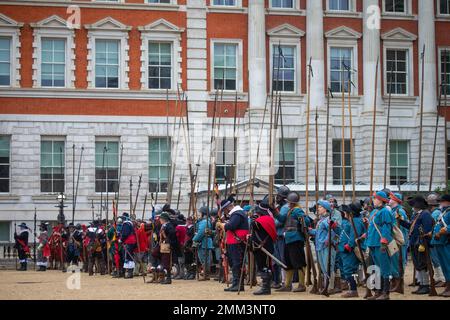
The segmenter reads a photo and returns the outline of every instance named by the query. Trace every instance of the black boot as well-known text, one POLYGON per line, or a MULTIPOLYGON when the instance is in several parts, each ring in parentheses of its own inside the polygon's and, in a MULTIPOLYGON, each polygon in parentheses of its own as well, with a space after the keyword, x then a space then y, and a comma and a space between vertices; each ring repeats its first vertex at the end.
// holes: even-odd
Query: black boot
POLYGON ((430 286, 428 285, 423 285, 425 286, 421 286, 421 288, 419 288, 415 294, 422 295, 429 294, 430 292, 430 286))
POLYGON ((232 271, 232 275, 233 277, 232 282, 232 286, 224 289, 224 291, 229 292, 233 292, 244 291, 244 286, 243 282, 244 278, 239 285, 240 279, 240 272, 236 271, 232 271))
POLYGON ((271 285, 272 273, 269 271, 267 271, 263 273, 261 277, 262 279, 262 285, 261 289, 253 293, 255 295, 270 295, 271 293, 271 285))
POLYGON ((133 271, 135 270, 131 269, 125 269, 125 274, 124 278, 127 279, 132 279, 133 277, 133 271))
POLYGON ((172 284, 171 277, 171 273, 170 270, 167 274, 166 278, 162 281, 161 280, 160 284, 172 284))
POLYGON ((27 271, 27 262, 23 262, 22 271, 27 271))

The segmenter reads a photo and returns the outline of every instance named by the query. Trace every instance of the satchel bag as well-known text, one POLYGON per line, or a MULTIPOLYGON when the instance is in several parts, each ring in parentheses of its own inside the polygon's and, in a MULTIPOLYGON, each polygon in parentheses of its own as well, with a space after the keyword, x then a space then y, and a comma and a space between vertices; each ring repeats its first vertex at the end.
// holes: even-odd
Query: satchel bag
POLYGON ((405 243, 405 239, 403 233, 400 228, 396 225, 394 225, 393 228, 393 237, 396 241, 399 246, 403 246, 405 243))
MULTIPOLYGON (((397 253, 398 251, 399 253, 399 247, 397 244, 397 243, 396 239, 394 239, 389 242, 387 247, 388 255, 391 257, 397 253)), ((377 231, 380 236, 380 238, 383 238, 379 229, 377 225, 373 219, 373 221, 374 225, 377 231)))
POLYGON ((170 243, 164 243, 164 242, 160 244, 160 253, 171 253, 170 243))

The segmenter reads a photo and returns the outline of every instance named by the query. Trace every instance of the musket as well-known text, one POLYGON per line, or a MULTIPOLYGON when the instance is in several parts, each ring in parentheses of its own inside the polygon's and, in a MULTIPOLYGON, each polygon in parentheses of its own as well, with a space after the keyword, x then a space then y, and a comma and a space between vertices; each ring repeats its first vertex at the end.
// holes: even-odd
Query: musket
POLYGON ((307 91, 308 92, 307 96, 306 113, 307 113, 306 118, 306 144, 305 167, 306 165, 305 172, 305 207, 309 209, 309 189, 309 143, 310 121, 310 100, 311 93, 310 95, 311 85, 311 79, 313 75, 313 71, 311 63, 312 61, 312 57, 310 57, 308 67, 307 65, 308 70, 307 91))
POLYGON ((389 75, 389 85, 388 83, 389 88, 388 103, 388 108, 386 130, 385 148, 384 163, 384 188, 388 187, 387 186, 387 161, 389 145, 389 136, 390 124, 391 104, 391 100, 393 88, 392 87, 392 80, 393 66, 392 64, 391 69, 389 75))
MULTIPOLYGON (((136 194, 135 201, 133 207, 133 211, 132 213, 134 218, 136 218, 135 211, 136 211, 136 207, 140 191, 142 180, 142 172, 139 177, 138 186, 136 194)), ((131 216, 131 213, 130 214, 131 216)))
MULTIPOLYGON (((313 287, 310 291, 311 294, 315 294, 318 293, 317 273, 313 256, 310 243, 310 238, 304 217, 302 215, 300 218, 305 239, 305 245, 307 258, 307 262, 309 265, 307 271, 309 273, 310 273, 310 269, 312 270, 313 278, 313 287)), ((311 282, 311 279, 309 279, 309 282, 311 282)))
POLYGON ((372 196, 373 190, 373 181, 374 167, 375 145, 375 134, 376 122, 377 100, 378 80, 378 76, 379 56, 377 59, 375 74, 375 88, 374 95, 373 110, 373 114, 372 135, 371 156, 371 162, 370 183, 370 191, 369 195, 372 196))
MULTIPOLYGON (((245 268, 245 257, 246 257, 249 250, 249 241, 246 241, 245 244, 244 256, 243 254, 244 259, 242 262, 242 264, 239 277, 238 289, 237 293, 239 296, 241 289, 241 285, 243 281, 243 279, 245 268)), ((249 234, 252 234, 252 225, 250 225, 250 227, 249 234)), ((249 280, 252 281, 252 279, 249 280)))
POLYGON ((419 142, 418 163, 418 173, 417 192, 420 192, 421 177, 422 153, 423 130, 423 120, 424 98, 424 77, 425 79, 424 70, 424 61, 425 47, 425 43, 423 46, 423 50, 421 54, 422 65, 421 72, 422 76, 421 81, 421 87, 420 108, 420 117, 419 138, 419 142))
POLYGON ((84 150, 84 146, 81 147, 80 159, 79 163, 77 180, 75 192, 75 196, 74 200, 73 209, 72 223, 74 223, 74 217, 76 208, 78 192, 80 176, 82 159, 83 154, 84 150))
MULTIPOLYGON (((353 213, 350 213, 349 217, 350 219, 351 224, 355 239, 355 242, 357 246, 357 248, 361 254, 362 258, 361 262, 363 267, 364 281, 365 282, 368 280, 369 276, 367 272, 367 265, 366 261, 364 257, 364 252, 361 247, 360 238, 355 225, 354 220, 353 213)), ((365 297, 367 298, 372 296, 371 290, 366 285, 366 293, 365 297)))
POLYGON ((325 197, 327 192, 327 186, 328 166, 328 157, 329 149, 328 145, 329 141, 329 126, 330 106, 330 94, 332 98, 334 96, 333 95, 330 88, 328 86, 327 91, 327 109, 326 130, 326 135, 325 147, 326 149, 325 154, 325 158, 324 179, 324 192, 323 196, 325 197))
POLYGON ((434 275, 434 271, 430 255, 430 249, 427 240, 425 239, 425 235, 422 226, 419 226, 420 237, 422 240, 425 247, 425 252, 427 268, 429 274, 430 282, 430 291, 429 296, 436 296, 438 295, 436 291, 435 284, 434 275))

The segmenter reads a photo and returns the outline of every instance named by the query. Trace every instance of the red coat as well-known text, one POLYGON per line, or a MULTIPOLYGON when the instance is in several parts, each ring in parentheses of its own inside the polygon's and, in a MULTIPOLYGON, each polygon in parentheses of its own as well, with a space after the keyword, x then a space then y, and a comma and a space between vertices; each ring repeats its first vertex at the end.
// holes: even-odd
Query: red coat
POLYGON ((138 248, 136 248, 136 251, 139 252, 147 252, 149 247, 149 241, 148 236, 144 228, 144 224, 141 224, 140 228, 136 230, 137 239, 138 243, 138 248))
POLYGON ((186 236, 187 230, 186 225, 177 225, 176 228, 176 234, 178 241, 178 243, 182 246, 185 244, 186 240, 186 236))

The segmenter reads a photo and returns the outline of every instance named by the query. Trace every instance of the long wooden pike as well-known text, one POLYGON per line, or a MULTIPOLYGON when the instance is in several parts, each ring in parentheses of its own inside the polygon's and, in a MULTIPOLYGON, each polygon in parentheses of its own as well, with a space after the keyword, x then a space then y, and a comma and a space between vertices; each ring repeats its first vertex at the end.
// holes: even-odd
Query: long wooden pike
POLYGON ((130 202, 129 206, 130 204, 130 216, 131 218, 133 204, 132 195, 132 188, 133 184, 132 181, 132 177, 130 177, 129 184, 129 188, 130 192, 129 194, 130 202))
MULTIPOLYGON (((447 153, 448 147, 448 143, 447 122, 447 92, 448 88, 447 77, 447 62, 448 64, 447 57, 448 53, 446 49, 444 52, 445 59, 444 68, 444 99, 444 126, 445 148, 445 168, 448 168, 449 165, 448 160, 447 153)), ((449 182, 448 170, 445 170, 446 184, 446 192, 448 192, 448 180, 449 182)))
POLYGON ((211 127, 210 148, 209 160, 208 167, 209 165, 208 176, 207 197, 207 206, 209 206, 211 194, 211 190, 212 170, 213 170, 212 165, 214 148, 213 146, 215 139, 214 140, 215 133, 216 117, 217 107, 218 93, 218 89, 216 89, 215 100, 214 99, 213 111, 213 115, 211 127))
POLYGON ((327 91, 327 102, 326 129, 326 135, 325 147, 326 149, 325 154, 325 158, 324 179, 324 191, 323 195, 325 199, 327 191, 328 169, 328 165, 329 145, 329 130, 330 110, 330 96, 333 97, 333 95, 331 90, 328 86, 327 91))
POLYGON ((282 153, 283 169, 282 173, 283 181, 283 185, 286 185, 286 166, 285 147, 284 132, 283 119, 283 115, 281 99, 281 95, 279 95, 279 109, 278 113, 280 121, 281 141, 281 149, 282 153))
POLYGON ((425 44, 424 44, 422 53, 421 54, 421 59, 422 63, 421 72, 422 76, 421 83, 421 87, 420 108, 420 117, 419 138, 418 167, 418 175, 417 188, 417 192, 420 192, 421 176, 422 156, 422 152, 423 130, 423 120, 424 98, 423 96, 424 92, 424 60, 425 48, 425 44))
MULTIPOLYGON (((169 89, 166 89, 166 136, 167 148, 168 146, 169 150, 172 150, 172 142, 174 142, 170 139, 169 138, 169 89), (169 142, 170 140, 170 144, 169 142)), ((171 187, 171 174, 168 174, 168 189, 170 185, 171 187)), ((169 199, 172 197, 168 193, 167 198, 169 199)), ((168 190, 167 190, 168 192, 170 191, 168 190)))
POLYGON ((308 67, 307 65, 308 71, 307 93, 307 97, 306 114, 307 112, 306 121, 306 146, 305 167, 306 165, 305 172, 305 207, 307 211, 309 207, 309 150, 309 142, 310 120, 310 100, 311 80, 313 73, 311 62, 313 57, 310 57, 308 67))
POLYGON ((373 108, 373 114, 372 135, 371 156, 371 162, 370 183, 370 196, 372 196, 373 190, 373 181, 374 167, 375 145, 375 131, 376 123, 377 101, 378 80, 378 76, 379 56, 377 59, 376 65, 375 76, 375 86, 373 108))
POLYGON ((441 104, 442 90, 443 84, 441 83, 439 92, 438 103, 436 113, 436 119, 434 137, 433 148, 432 155, 431 170, 430 174, 429 191, 430 192, 432 191, 432 187, 434 171, 435 160, 436 148, 437 139, 439 124, 439 111, 441 104))
POLYGON ((75 195, 74 199, 73 210, 72 223, 74 223, 76 209, 78 193, 80 176, 81 170, 82 159, 84 150, 84 146, 81 147, 81 148, 79 164, 78 169, 77 179, 75 191, 75 195))
POLYGON ((349 118, 350 140, 350 149, 351 163, 352 195, 352 202, 356 201, 355 175, 355 168, 354 153, 353 132, 352 115, 351 94, 351 89, 352 87, 356 89, 356 87, 353 83, 351 79, 351 74, 352 70, 351 70, 350 66, 346 66, 344 63, 344 67, 347 69, 348 73, 348 106, 349 118))
MULTIPOLYGON (((319 119, 317 107, 316 109, 315 116, 315 202, 317 206, 319 199, 319 151, 318 144, 319 146, 318 123, 318 117, 319 119)), ((308 210, 308 208, 305 209, 308 210)))
MULTIPOLYGON (((135 201, 133 205, 133 217, 136 218, 136 214, 135 213, 137 204, 140 191, 142 180, 142 172, 139 177, 138 184, 138 186, 136 194, 135 201)), ((131 213, 130 214, 131 216, 131 213)))
MULTIPOLYGON (((188 98, 186 94, 185 96, 185 106, 186 120, 186 124, 184 121, 184 117, 182 122, 183 126, 185 141, 186 155, 188 159, 188 165, 190 181, 190 187, 192 193, 195 187, 194 176, 194 175, 192 163, 191 151, 190 130, 189 112, 188 105, 188 98)), ((180 192, 179 191, 177 202, 177 207, 178 209, 178 205, 180 196, 180 192)), ((181 183, 181 177, 180 179, 180 185, 181 183)), ((191 208, 189 208, 190 212, 191 208)))
MULTIPOLYGON (((343 197, 343 203, 347 202, 346 201, 346 180, 345 163, 346 165, 345 156, 345 87, 344 72, 345 71, 341 72, 341 87, 342 115, 341 113, 342 121, 341 128, 342 132, 341 145, 341 156, 342 174, 341 179, 342 177, 343 197)), ((350 91, 350 88, 348 88, 348 91, 350 91)))
POLYGON ((238 102, 238 98, 237 91, 235 95, 234 117, 233 136, 233 163, 231 177, 230 190, 231 194, 235 194, 236 192, 235 187, 236 189, 237 171, 237 137, 236 132, 237 126, 238 102))
MULTIPOLYGON (((102 219, 102 214, 104 205, 103 200, 103 187, 105 187, 105 179, 106 175, 105 166, 105 154, 108 150, 106 146, 105 146, 103 150, 102 159, 102 171, 103 175, 102 182, 101 194, 100 205, 100 219, 102 219)), ((107 185, 106 187, 106 193, 107 191, 107 185)))
POLYGON ((392 83, 393 66, 391 66, 389 76, 389 80, 388 87, 389 85, 388 104, 388 111, 387 115, 386 134, 385 145, 384 166, 384 188, 388 187, 387 186, 387 164, 389 144, 389 136, 390 124, 391 104, 391 100, 393 88, 392 85, 393 81, 392 83))
POLYGON ((145 215, 146 205, 148 196, 148 192, 146 192, 144 200, 143 209, 141 220, 144 221, 145 215))
POLYGON ((121 144, 120 152, 119 167, 119 174, 118 178, 117 191, 115 197, 115 204, 114 204, 116 212, 119 212, 118 209, 120 194, 120 188, 122 173, 123 155, 123 149, 124 151, 123 144, 121 144))

